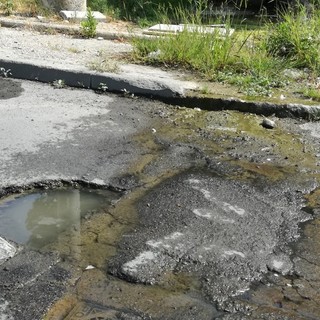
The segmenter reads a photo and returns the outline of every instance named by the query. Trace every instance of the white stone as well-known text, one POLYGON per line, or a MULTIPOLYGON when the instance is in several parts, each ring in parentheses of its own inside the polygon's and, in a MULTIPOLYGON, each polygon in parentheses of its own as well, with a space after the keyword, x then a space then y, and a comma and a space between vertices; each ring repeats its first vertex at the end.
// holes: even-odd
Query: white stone
POLYGON ((1 264, 7 260, 7 259, 12 257, 14 256, 16 252, 16 248, 14 246, 4 239, 0 237, 0 264, 1 264))
POLYGON ((264 118, 261 124, 264 128, 271 129, 275 128, 275 122, 269 119, 265 118, 265 120, 264 118))
POLYGON ((92 265, 88 265, 85 269, 86 270, 91 270, 96 268, 92 265))
MULTIPOLYGON (((66 10, 62 10, 61 12, 60 10, 60 15, 63 19, 68 20, 86 20, 87 18, 87 11, 76 11, 66 10)), ((98 21, 106 21, 106 16, 101 13, 97 11, 92 11, 92 14, 94 18, 98 21)))
POLYGON ((217 33, 221 36, 232 35, 234 31, 235 30, 230 28, 230 29, 225 27, 225 25, 213 25, 203 26, 199 25, 183 24, 176 25, 168 24, 158 24, 151 27, 147 30, 146 29, 145 33, 177 33, 185 31, 191 32, 208 33, 217 33))

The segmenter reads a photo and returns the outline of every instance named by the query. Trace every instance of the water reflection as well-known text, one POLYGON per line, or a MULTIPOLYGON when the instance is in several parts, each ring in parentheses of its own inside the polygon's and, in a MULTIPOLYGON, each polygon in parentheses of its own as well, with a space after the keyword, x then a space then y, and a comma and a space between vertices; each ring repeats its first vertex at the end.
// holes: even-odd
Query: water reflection
POLYGON ((80 218, 94 210, 98 210, 109 205, 112 200, 119 197, 116 193, 105 190, 75 189, 61 189, 57 190, 43 191, 4 199, 0 203, 0 234, 6 238, 21 244, 25 244, 30 247, 35 249, 39 249, 57 239, 58 235, 67 230, 69 230, 76 237, 80 232, 80 218))

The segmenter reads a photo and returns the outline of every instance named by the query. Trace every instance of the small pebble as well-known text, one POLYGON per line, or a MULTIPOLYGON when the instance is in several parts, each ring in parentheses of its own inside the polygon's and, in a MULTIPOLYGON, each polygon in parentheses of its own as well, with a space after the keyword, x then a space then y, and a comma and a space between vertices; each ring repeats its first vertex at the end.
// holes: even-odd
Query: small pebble
POLYGON ((264 128, 271 129, 275 128, 275 122, 269 119, 265 118, 265 120, 264 118, 261 124, 264 128))

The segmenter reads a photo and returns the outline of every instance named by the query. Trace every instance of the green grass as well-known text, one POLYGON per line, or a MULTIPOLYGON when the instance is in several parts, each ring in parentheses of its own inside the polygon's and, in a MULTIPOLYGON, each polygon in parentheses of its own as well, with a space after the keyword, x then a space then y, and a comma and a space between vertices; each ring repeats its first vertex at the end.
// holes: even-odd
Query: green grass
MULTIPOLYGON (((310 76, 317 77, 320 72, 320 10, 316 9, 307 13, 305 7, 299 6, 294 10, 289 9, 279 13, 279 22, 275 23, 267 22, 256 24, 255 28, 247 28, 243 25, 237 24, 236 31, 231 35, 222 36, 218 33, 204 34, 200 31, 192 33, 184 31, 175 35, 168 35, 153 39, 134 39, 133 44, 134 48, 133 55, 134 60, 141 62, 169 67, 177 67, 192 70, 208 80, 224 82, 238 86, 239 90, 248 95, 255 96, 271 96, 274 88, 284 87, 293 80, 285 76, 284 70, 292 68, 305 69, 310 76)), ((191 14, 178 7, 175 16, 180 23, 203 24, 201 19, 200 8, 191 14)), ((227 30, 234 26, 231 18, 224 21, 227 30)))
POLYGON ((308 98, 314 101, 316 101, 320 102, 320 89, 318 88, 305 88, 307 89, 303 89, 301 93, 302 93, 305 98, 308 98))

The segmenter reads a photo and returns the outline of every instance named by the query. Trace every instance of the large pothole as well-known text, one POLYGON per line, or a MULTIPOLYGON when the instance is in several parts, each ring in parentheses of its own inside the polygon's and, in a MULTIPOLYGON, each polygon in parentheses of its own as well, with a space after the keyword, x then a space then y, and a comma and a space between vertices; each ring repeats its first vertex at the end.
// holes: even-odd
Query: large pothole
POLYGON ((75 237, 80 235, 81 223, 81 219, 87 219, 94 213, 104 208, 108 207, 111 203, 119 198, 119 193, 104 189, 81 188, 68 187, 59 189, 45 190, 34 190, 30 192, 10 196, 5 198, 0 201, 0 235, 18 244, 24 245, 32 249, 40 249, 56 241, 60 234, 70 229, 75 237))

